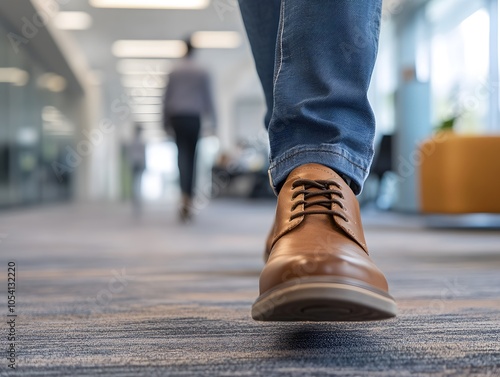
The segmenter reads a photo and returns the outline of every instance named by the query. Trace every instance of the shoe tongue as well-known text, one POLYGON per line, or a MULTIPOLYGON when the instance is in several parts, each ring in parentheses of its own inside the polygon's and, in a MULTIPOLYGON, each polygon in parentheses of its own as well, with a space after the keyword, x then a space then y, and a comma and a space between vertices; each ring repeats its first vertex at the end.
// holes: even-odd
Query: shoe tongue
POLYGON ((320 180, 327 180, 331 179, 336 180, 341 179, 341 177, 331 169, 325 166, 318 164, 310 163, 312 164, 306 164, 299 167, 295 169, 291 172, 290 176, 295 177, 299 177, 303 179, 320 180))

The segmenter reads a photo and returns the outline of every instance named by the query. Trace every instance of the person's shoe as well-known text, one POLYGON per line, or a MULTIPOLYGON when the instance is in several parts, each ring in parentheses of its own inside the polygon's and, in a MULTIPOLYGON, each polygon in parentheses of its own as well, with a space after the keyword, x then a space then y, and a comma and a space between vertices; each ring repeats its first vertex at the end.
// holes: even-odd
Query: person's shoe
POLYGON ((267 262, 260 276, 260 295, 252 307, 252 316, 255 320, 268 321, 361 321, 386 319, 396 316, 397 310, 395 300, 389 295, 386 278, 369 257, 360 217, 358 202, 353 192, 341 177, 332 170, 320 164, 306 164, 292 171, 281 190, 278 199, 275 223, 268 238, 266 254, 267 262))
POLYGON ((193 217, 192 210, 192 199, 188 196, 185 194, 183 194, 182 199, 181 207, 179 211, 179 220, 183 223, 188 223, 188 222, 192 221, 193 217))

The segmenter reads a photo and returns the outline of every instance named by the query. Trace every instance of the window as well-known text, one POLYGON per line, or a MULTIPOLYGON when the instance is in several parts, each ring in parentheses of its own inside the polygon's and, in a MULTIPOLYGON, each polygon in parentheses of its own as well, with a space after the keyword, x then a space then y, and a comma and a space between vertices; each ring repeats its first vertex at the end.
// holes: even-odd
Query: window
POLYGON ((432 55, 431 62, 431 79, 433 102, 433 122, 435 126, 448 119, 456 117, 456 131, 470 133, 483 133, 487 128, 489 105, 488 87, 489 55, 489 26, 490 16, 485 8, 476 11, 447 31, 433 35, 431 46, 432 55))

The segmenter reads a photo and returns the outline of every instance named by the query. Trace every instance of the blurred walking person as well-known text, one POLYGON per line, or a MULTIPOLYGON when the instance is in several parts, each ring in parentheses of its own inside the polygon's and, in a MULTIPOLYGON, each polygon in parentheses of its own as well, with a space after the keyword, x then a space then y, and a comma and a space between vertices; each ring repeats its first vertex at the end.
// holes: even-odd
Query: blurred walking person
POLYGON ((208 72, 194 61, 193 57, 194 49, 189 40, 186 41, 187 51, 185 56, 182 60, 170 73, 164 99, 164 126, 167 132, 173 131, 178 149, 178 164, 180 176, 180 186, 182 194, 182 201, 179 216, 181 221, 185 222, 191 220, 193 214, 192 205, 195 183, 195 172, 196 146, 201 133, 202 124, 209 124, 212 132, 215 127, 215 115, 210 87, 210 78, 208 72))
POLYGON ((134 215, 136 216, 140 216, 142 211, 142 191, 141 189, 143 173, 146 167, 146 147, 142 139, 142 128, 140 125, 136 125, 133 140, 129 147, 128 154, 129 160, 132 170, 132 199, 134 215))

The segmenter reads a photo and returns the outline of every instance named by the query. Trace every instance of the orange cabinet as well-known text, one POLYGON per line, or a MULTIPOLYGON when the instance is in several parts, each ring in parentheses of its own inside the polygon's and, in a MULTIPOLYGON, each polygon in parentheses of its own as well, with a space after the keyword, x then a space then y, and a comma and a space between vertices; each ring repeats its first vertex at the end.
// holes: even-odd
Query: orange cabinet
POLYGON ((420 202, 422 212, 427 213, 458 214, 469 213, 500 213, 500 136, 471 136, 457 135, 451 132, 439 133, 422 143, 419 148, 420 178, 420 202))

